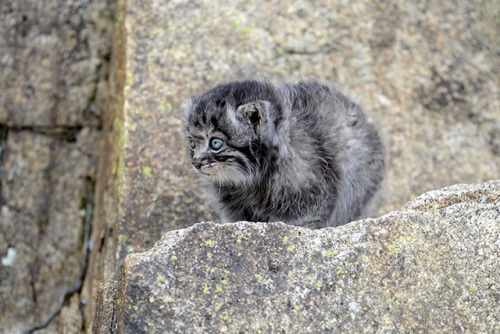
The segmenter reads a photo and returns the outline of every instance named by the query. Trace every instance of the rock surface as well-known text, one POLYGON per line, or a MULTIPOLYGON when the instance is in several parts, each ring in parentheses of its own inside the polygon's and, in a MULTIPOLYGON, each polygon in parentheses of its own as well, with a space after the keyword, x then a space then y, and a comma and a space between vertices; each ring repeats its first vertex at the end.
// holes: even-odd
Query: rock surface
MULTIPOLYGON (((0 259, 0 333, 18 333, 45 320, 56 308, 60 297, 80 275, 82 264, 82 246, 85 216, 94 206, 96 168, 102 133, 106 83, 113 25, 112 0, 89 0, 5 1, 0 2, 0 259)), ((82 329, 81 294, 73 296, 62 312, 61 318, 56 318, 42 333, 74 333, 82 329)))
POLYGON ((500 59, 496 53, 500 45, 498 30, 499 7, 488 1, 433 2, 429 0, 407 3, 395 3, 382 0, 350 2, 244 1, 221 2, 152 0, 148 1, 129 1, 122 11, 127 44, 124 67, 127 77, 124 89, 124 163, 119 206, 118 258, 122 259, 127 253, 149 249, 161 234, 173 229, 186 227, 195 222, 218 219, 205 204, 186 157, 186 144, 180 108, 185 99, 218 83, 262 74, 294 80, 313 77, 331 82, 362 106, 379 125, 388 149, 386 196, 376 215, 396 209, 422 192, 457 183, 478 183, 497 178, 500 173, 499 139, 500 135, 500 59))
POLYGON ((396 211, 376 219, 361 220, 341 227, 318 230, 303 229, 280 223, 239 223, 223 225, 212 223, 201 223, 189 228, 168 233, 149 251, 127 256, 122 265, 118 284, 109 283, 103 287, 95 325, 96 333, 110 332, 117 325, 117 333, 207 333, 212 332, 244 333, 410 332, 470 332, 493 333, 500 325, 500 180, 478 185, 459 185, 427 193, 406 205, 402 211, 396 211), (109 316, 109 310, 117 310, 113 318, 109 316))
POLYGON ((459 0, 454 3, 426 1, 390 3, 384 0, 355 2, 237 1, 232 2, 91 0, 0 1, 0 258, 0 331, 10 332, 42 320, 52 309, 62 288, 72 283, 80 257, 83 199, 96 181, 96 219, 92 235, 94 246, 81 296, 87 300, 83 318, 69 323, 70 314, 79 308, 74 297, 63 313, 69 320, 52 324, 48 332, 88 326, 92 322, 94 294, 100 282, 114 277, 119 262, 130 252, 148 250, 165 232, 204 220, 217 220, 205 203, 187 166, 184 135, 179 117, 182 100, 220 82, 262 73, 293 80, 308 76, 329 80, 357 102, 378 122, 388 147, 387 194, 378 214, 392 211, 421 192, 460 182, 482 182, 500 175, 500 107, 499 8, 494 1, 459 0), (95 166, 102 132, 105 152, 96 171, 95 166), (110 36, 113 19, 117 29, 113 42, 110 36), (106 81, 113 97, 105 101, 106 81), (112 57, 113 67, 108 75, 107 62, 112 57), (114 17, 116 1, 121 9, 114 17), (110 57, 110 44, 114 43, 114 54, 110 57), (68 156, 82 161, 66 161, 68 156), (102 112, 107 102, 108 113, 102 112))

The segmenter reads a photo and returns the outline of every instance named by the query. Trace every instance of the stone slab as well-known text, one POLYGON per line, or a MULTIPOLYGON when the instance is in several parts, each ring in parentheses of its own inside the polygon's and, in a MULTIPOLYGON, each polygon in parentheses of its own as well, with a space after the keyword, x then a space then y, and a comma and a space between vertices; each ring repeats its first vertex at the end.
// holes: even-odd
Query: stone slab
POLYGON ((116 315, 112 320, 103 309, 95 315, 100 329, 117 328, 117 333, 208 333, 215 332, 238 333, 321 333, 340 332, 344 333, 455 332, 495 333, 500 324, 500 180, 478 185, 459 185, 423 195, 400 211, 395 211, 376 219, 360 220, 341 227, 310 230, 279 223, 254 223, 242 222, 231 224, 200 223, 188 228, 167 233, 150 251, 128 255, 121 267, 118 283, 103 287, 101 294, 105 297, 116 290, 114 304, 106 309, 117 308, 116 315))

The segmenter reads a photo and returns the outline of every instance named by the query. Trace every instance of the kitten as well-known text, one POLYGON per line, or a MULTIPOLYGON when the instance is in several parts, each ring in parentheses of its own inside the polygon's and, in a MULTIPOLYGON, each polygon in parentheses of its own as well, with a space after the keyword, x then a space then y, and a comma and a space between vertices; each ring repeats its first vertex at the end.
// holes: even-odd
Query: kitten
POLYGON ((281 221, 291 224, 313 228, 342 225, 367 215, 367 207, 382 183, 385 168, 383 144, 374 127, 366 121, 365 116, 358 106, 332 87, 315 82, 275 83, 268 81, 242 81, 220 85, 200 96, 190 98, 184 106, 191 163, 208 185, 223 222, 248 221, 270 222, 281 221))

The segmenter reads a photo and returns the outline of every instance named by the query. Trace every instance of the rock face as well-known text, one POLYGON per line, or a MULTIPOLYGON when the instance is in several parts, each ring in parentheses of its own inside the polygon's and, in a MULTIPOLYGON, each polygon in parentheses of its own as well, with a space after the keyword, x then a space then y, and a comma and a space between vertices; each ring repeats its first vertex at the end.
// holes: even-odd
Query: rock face
POLYGON ((493 332, 500 327, 500 180, 479 185, 459 185, 427 193, 407 204, 403 210, 392 212, 378 219, 361 220, 341 227, 316 230, 297 228, 280 223, 239 223, 224 225, 201 223, 189 228, 168 233, 149 251, 127 256, 122 265, 118 283, 109 283, 103 287, 96 317, 94 332, 143 333, 174 333, 245 332, 268 333, 391 332, 493 332))
POLYGON ((500 8, 491 1, 434 2, 429 0, 407 3, 395 3, 382 0, 349 2, 316 1, 312 3, 285 1, 243 1, 221 2, 151 0, 147 1, 130 1, 122 8, 120 21, 127 39, 124 67, 117 69, 128 74, 124 88, 123 129, 123 174, 118 203, 118 260, 131 252, 149 249, 161 234, 173 229, 184 228, 195 222, 218 219, 205 204, 186 157, 186 143, 180 108, 184 100, 221 82, 262 74, 293 80, 311 77, 330 81, 361 106, 379 125, 388 150, 386 196, 376 215, 394 210, 424 191, 459 183, 478 183, 497 178, 500 173, 499 137, 500 133, 500 62, 496 52, 500 44, 497 20, 500 8))
POLYGON ((390 3, 384 0, 348 2, 238 1, 229 2, 92 0, 34 0, 26 1, 0 1, 0 259, 0 331, 15 331, 42 320, 52 309, 62 288, 70 285, 79 271, 83 225, 80 213, 95 201, 95 218, 92 234, 93 248, 80 300, 88 301, 81 318, 71 323, 67 322, 82 305, 73 297, 62 315, 68 319, 53 323, 47 332, 88 328, 92 322, 95 292, 100 282, 115 277, 118 263, 130 253, 149 249, 164 233, 204 220, 216 220, 188 171, 180 106, 186 98, 222 81, 233 80, 261 73, 292 80, 313 77, 330 81, 354 100, 379 124, 388 149, 386 197, 378 214, 389 212, 424 191, 458 183, 480 183, 500 176, 500 69, 498 23, 499 9, 495 1, 460 0, 453 2, 418 1, 390 3), (103 136, 103 155, 96 169, 97 153, 103 136), (112 94, 109 100, 104 97, 107 86, 112 94))
MULTIPOLYGON (((113 1, 102 0, 92 1, 78 0, 6 1, 0 2, 0 259, 0 333, 17 333, 43 321, 54 311, 63 292, 80 276, 82 264, 82 244, 85 220, 93 212, 97 162, 102 132, 106 85, 113 24, 113 1)), ((80 310, 82 295, 76 294, 62 311, 64 321, 57 317, 45 331, 49 333, 74 333, 82 329, 83 318, 80 310)))

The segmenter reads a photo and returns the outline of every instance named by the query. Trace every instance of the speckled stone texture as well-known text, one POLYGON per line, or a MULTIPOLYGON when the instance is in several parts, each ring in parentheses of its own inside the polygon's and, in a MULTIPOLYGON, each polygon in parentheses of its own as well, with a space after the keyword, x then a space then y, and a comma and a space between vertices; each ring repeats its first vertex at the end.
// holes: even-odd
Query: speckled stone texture
POLYGON ((497 54, 500 44, 498 33, 500 9, 493 1, 472 1, 438 2, 427 0, 407 2, 373 1, 175 1, 129 1, 122 12, 127 40, 125 70, 127 79, 124 89, 124 165, 119 206, 118 259, 131 252, 146 250, 166 231, 186 227, 196 222, 219 219, 206 204, 186 156, 187 144, 181 119, 181 105, 186 98, 226 81, 261 75, 292 80, 311 77, 330 81, 361 106, 378 125, 387 147, 387 175, 383 200, 373 217, 394 210, 423 192, 457 183, 478 183, 497 178, 500 174, 500 59, 497 54))
POLYGON ((500 180, 478 185, 459 185, 427 193, 407 204, 403 210, 392 212, 377 219, 362 220, 341 227, 316 230, 301 229, 280 223, 238 223, 223 225, 212 223, 201 223, 189 228, 168 233, 149 251, 127 256, 122 266, 118 285, 110 283, 101 290, 101 297, 116 294, 113 302, 102 297, 95 324, 103 333, 117 325, 117 333, 322 333, 341 332, 345 333, 374 332, 380 333, 429 332, 459 333, 463 332, 494 333, 500 325, 500 180), (117 314, 110 318, 109 310, 117 309, 117 314))
MULTIPOLYGON (((17 333, 43 321, 54 311, 63 292, 72 285, 81 273, 84 216, 94 205, 94 187, 102 130, 105 89, 111 42, 113 0, 35 0, 17 1, 1 0, 0 5, 0 260, 0 333, 17 333)), ((76 294, 68 302, 60 314, 42 333, 76 333, 84 327, 80 300, 90 297, 76 294)))

